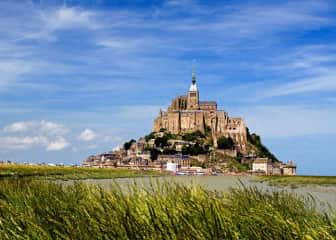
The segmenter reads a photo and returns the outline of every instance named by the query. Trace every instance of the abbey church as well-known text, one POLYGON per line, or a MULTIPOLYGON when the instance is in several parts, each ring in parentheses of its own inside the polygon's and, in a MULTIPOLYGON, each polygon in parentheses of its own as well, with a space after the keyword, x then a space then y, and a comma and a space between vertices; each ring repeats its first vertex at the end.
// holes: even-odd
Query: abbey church
POLYGON ((247 141, 247 128, 242 118, 233 118, 229 117, 228 113, 222 110, 217 110, 217 103, 214 101, 200 101, 200 94, 196 82, 196 76, 193 71, 192 78, 192 82, 187 95, 179 96, 173 100, 167 111, 160 111, 159 116, 154 121, 153 132, 159 132, 162 128, 174 134, 179 134, 187 132, 192 132, 198 130, 204 133, 206 128, 211 130, 213 138, 214 144, 217 145, 217 139, 222 136, 231 137, 237 147, 241 152, 245 152, 247 141))

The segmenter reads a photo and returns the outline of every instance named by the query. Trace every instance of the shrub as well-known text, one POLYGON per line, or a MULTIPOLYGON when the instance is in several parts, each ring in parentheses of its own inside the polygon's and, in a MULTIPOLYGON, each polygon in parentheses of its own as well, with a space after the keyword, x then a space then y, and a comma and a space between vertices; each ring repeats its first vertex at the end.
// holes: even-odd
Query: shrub
POLYGON ((228 137, 228 138, 223 136, 218 139, 217 144, 219 149, 232 149, 234 147, 234 143, 232 139, 233 138, 228 137))
POLYGON ((182 138, 184 139, 182 140, 193 142, 199 139, 199 138, 203 138, 206 136, 200 131, 199 130, 189 133, 185 133, 182 138))

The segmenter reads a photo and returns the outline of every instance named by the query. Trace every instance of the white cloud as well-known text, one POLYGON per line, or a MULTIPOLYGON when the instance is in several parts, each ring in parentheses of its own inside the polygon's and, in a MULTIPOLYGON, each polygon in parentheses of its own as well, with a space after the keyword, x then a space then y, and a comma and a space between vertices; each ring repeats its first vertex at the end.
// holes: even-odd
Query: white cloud
POLYGON ((277 96, 282 96, 315 92, 325 92, 336 91, 336 49, 335 45, 308 45, 294 49, 291 53, 280 56, 265 63, 257 67, 257 71, 269 71, 280 76, 284 76, 291 80, 283 83, 273 83, 272 86, 266 87, 262 87, 257 93, 258 98, 263 98, 277 96))
POLYGON ((66 139, 62 137, 57 137, 57 138, 49 143, 46 149, 48 151, 57 151, 62 150, 69 146, 70 145, 66 139))
POLYGON ((42 120, 39 124, 40 126, 40 131, 46 134, 51 135, 63 135, 67 133, 68 131, 68 129, 62 125, 49 121, 42 120))
POLYGON ((268 90, 265 94, 261 95, 261 97, 267 97, 280 96, 303 93, 321 91, 335 91, 336 89, 336 74, 335 76, 336 70, 335 72, 313 78, 304 79, 274 87, 274 88, 268 90))
POLYGON ((25 149, 33 147, 44 147, 48 151, 54 151, 61 150, 65 148, 70 145, 63 135, 67 134, 68 129, 62 125, 51 121, 42 120, 40 121, 27 121, 15 122, 6 126, 3 128, 4 132, 7 136, 0 137, 0 149, 25 149))
POLYGON ((62 125, 50 121, 42 120, 40 121, 26 121, 16 122, 8 125, 4 127, 4 131, 10 133, 26 132, 30 132, 33 134, 39 134, 50 135, 63 135, 67 133, 68 129, 62 125))
POLYGON ((95 139, 97 135, 96 134, 93 130, 89 129, 85 129, 83 132, 82 131, 78 137, 78 139, 82 140, 83 141, 91 141, 95 139))
POLYGON ((26 149, 35 146, 41 145, 45 145, 48 143, 48 139, 46 137, 42 136, 25 136, 21 137, 13 136, 8 136, 4 137, 0 137, 0 149, 26 149))
POLYGON ((93 20, 96 14, 94 12, 86 10, 82 10, 78 8, 72 7, 62 7, 60 8, 55 10, 54 12, 43 15, 43 19, 45 22, 48 29, 51 30, 65 29, 77 27, 83 27, 91 29, 97 28, 98 24, 93 20))
POLYGON ((34 124, 34 123, 30 121, 26 121, 24 122, 16 122, 11 124, 4 127, 4 131, 7 132, 24 132, 30 129, 34 124))
POLYGON ((55 33, 60 30, 63 30, 79 28, 84 29, 95 30, 102 25, 96 21, 96 12, 82 9, 75 7, 69 7, 63 6, 59 7, 50 9, 42 9, 37 7, 30 9, 28 16, 21 16, 27 21, 25 29, 20 25, 16 23, 16 21, 12 19, 7 21, 10 22, 17 28, 12 30, 23 39, 40 40, 47 40, 52 41, 58 38, 55 33))

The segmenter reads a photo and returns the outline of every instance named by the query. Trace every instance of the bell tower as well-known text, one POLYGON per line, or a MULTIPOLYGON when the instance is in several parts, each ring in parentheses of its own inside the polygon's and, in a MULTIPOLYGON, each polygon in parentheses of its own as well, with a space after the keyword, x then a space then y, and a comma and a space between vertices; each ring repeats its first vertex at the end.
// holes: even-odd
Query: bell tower
POLYGON ((190 110, 195 110, 199 109, 199 93, 196 82, 196 75, 194 70, 193 68, 192 75, 192 82, 188 92, 187 105, 187 109, 190 110))

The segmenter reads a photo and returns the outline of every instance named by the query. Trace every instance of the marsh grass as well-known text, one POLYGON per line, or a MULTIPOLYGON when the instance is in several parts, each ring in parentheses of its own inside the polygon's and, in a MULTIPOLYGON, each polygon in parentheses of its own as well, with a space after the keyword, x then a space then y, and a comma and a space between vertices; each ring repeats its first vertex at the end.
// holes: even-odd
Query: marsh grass
POLYGON ((14 164, 0 164, 0 178, 27 178, 52 179, 72 180, 77 179, 103 179, 118 178, 127 177, 150 176, 160 176, 165 174, 154 170, 134 170, 128 169, 96 168, 72 167, 64 166, 66 167, 56 166, 45 166, 14 164))
POLYGON ((259 177, 258 181, 263 182, 267 182, 271 185, 275 185, 290 186, 294 188, 297 188, 298 186, 307 185, 336 185, 336 176, 261 176, 263 177, 259 177))
POLYGON ((206 190, 198 185, 186 186, 174 183, 154 181, 146 188, 142 188, 132 183, 126 191, 115 182, 108 191, 97 186, 78 183, 71 185, 62 185, 46 181, 24 180, 6 180, 0 181, 0 239, 7 239, 134 239, 336 239, 336 220, 333 214, 327 214, 317 210, 315 201, 309 197, 303 198, 284 192, 267 192, 254 188, 241 187, 233 189, 227 193, 206 190))

